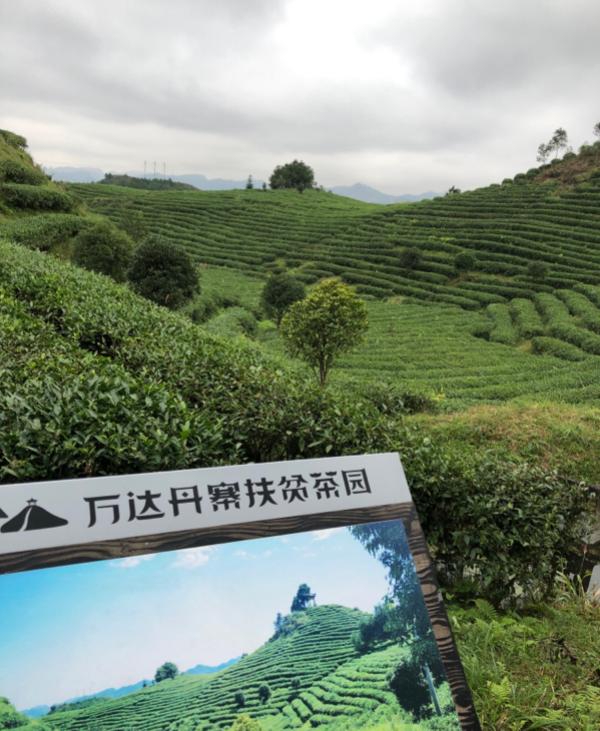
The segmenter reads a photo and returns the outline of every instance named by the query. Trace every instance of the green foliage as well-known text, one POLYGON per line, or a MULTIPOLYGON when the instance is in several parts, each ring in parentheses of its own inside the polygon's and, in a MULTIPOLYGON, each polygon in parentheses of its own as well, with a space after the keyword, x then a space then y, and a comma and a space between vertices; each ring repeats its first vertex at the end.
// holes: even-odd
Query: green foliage
POLYGON ((241 691, 236 691, 234 695, 234 700, 238 708, 242 708, 246 705, 246 701, 245 694, 241 691))
POLYGON ((17 209, 62 211, 67 212, 72 210, 74 206, 74 201, 68 194, 51 185, 29 185, 13 183, 0 183, 0 199, 5 201, 8 206, 17 209))
POLYGON ((401 250, 398 261, 401 267, 405 269, 411 270, 419 267, 422 262, 422 255, 419 249, 415 247, 408 247, 401 250))
POLYGON ((366 307, 349 286, 335 279, 328 279, 319 283, 306 298, 291 305, 281 323, 281 331, 286 347, 292 356, 296 356, 306 361, 316 372, 321 386, 325 384, 329 371, 339 354, 352 348, 359 342, 367 328, 367 314, 366 307))
POLYGON ((551 591, 556 573, 565 566, 565 556, 583 540, 586 528, 587 491, 580 485, 573 484, 557 475, 526 463, 508 461, 505 455, 444 451, 414 430, 406 430, 400 450, 413 496, 442 582, 456 591, 479 594, 500 605, 544 597, 551 591))
POLYGON ((51 250, 58 245, 68 242, 87 225, 86 219, 75 214, 57 213, 39 213, 30 215, 20 216, 3 222, 0 228, 0 233, 6 238, 29 248, 46 251, 51 250))
POLYGON ((255 719, 246 714, 242 714, 237 717, 233 724, 231 726, 229 731, 261 731, 262 727, 260 723, 255 719))
POLYGON ((198 275, 190 258, 183 249, 158 236, 152 236, 142 243, 135 252, 129 273, 129 279, 134 290, 151 301, 171 309, 177 309, 196 294, 199 288, 198 275))
POLYGON ((438 410, 438 403, 433 396, 423 393, 407 391, 398 386, 385 381, 362 384, 357 382, 356 389, 360 395, 375 406, 380 413, 396 416, 404 414, 412 414, 424 412, 434 412, 438 410))
POLYGON ((570 592, 561 601, 547 607, 537 606, 522 612, 498 613, 493 611, 489 604, 481 600, 469 607, 450 606, 449 611, 461 658, 484 731, 519 731, 524 728, 539 729, 567 729, 571 731, 589 731, 600 726, 600 693, 597 686, 597 661, 600 651, 600 609, 583 600, 576 593, 570 592))
POLYGON ((121 207, 117 214, 116 221, 117 225, 134 241, 138 243, 147 238, 149 233, 143 213, 134 207, 125 205, 121 207))
POLYGON ((125 281, 133 254, 133 244, 130 238, 108 222, 99 222, 83 228, 74 240, 74 252, 73 259, 76 264, 87 269, 108 275, 116 281, 125 281))
POLYGON ((27 148, 27 143, 26 138, 13 132, 4 129, 0 129, 0 138, 4 140, 9 146, 23 150, 27 148))
POLYGON ((259 699, 263 704, 267 702, 271 695, 271 689, 269 685, 264 683, 259 686, 258 691, 258 695, 259 699))
POLYGON ((527 266, 527 272, 528 276, 535 280, 539 281, 543 281, 547 276, 548 272, 548 268, 546 264, 542 262, 536 261, 531 261, 527 266))
POLYGON ((6 451, 0 450, 0 480, 41 479, 148 471, 244 461, 263 461, 394 449, 397 427, 367 402, 351 394, 330 393, 282 369, 280 364, 241 342, 226 342, 208 335, 184 317, 153 306, 109 280, 24 248, 0 242, 0 291, 4 290, 0 320, 1 366, 4 426, 0 430, 0 439, 6 439, 6 451), (30 416, 17 428, 21 407, 30 416), (35 429, 36 417, 46 428, 35 429))
POLYGON ((471 253, 462 251, 458 253, 454 258, 454 265, 456 270, 460 272, 469 271, 474 269, 476 265, 476 259, 471 253))
POLYGON ((34 185, 42 185, 48 182, 48 177, 39 168, 14 160, 8 159, 0 160, 0 181, 5 181, 11 183, 34 185))
POLYGON ((156 670, 154 678, 155 683, 159 683, 165 680, 169 679, 173 679, 179 674, 179 670, 175 664, 171 662, 165 662, 156 670))
POLYGON ((10 703, 8 699, 0 697, 0 729, 18 729, 21 731, 50 731, 51 727, 42 720, 38 721, 33 721, 23 714, 19 713, 10 703))
POLYGON ((301 161, 293 160, 292 162, 282 165, 276 167, 269 179, 269 184, 272 189, 283 189, 290 188, 298 190, 301 194, 304 190, 314 187, 314 172, 311 167, 301 161))
POLYGON ((206 324, 206 330, 216 335, 227 336, 245 335, 249 338, 255 338, 258 331, 258 324, 253 314, 244 308, 240 307, 230 307, 211 319, 206 324))
POLYGON ((275 321, 278 327, 285 312, 293 303, 303 299, 306 295, 305 287, 302 282, 295 277, 285 272, 279 272, 271 275, 265 284, 261 296, 261 303, 266 315, 275 321))

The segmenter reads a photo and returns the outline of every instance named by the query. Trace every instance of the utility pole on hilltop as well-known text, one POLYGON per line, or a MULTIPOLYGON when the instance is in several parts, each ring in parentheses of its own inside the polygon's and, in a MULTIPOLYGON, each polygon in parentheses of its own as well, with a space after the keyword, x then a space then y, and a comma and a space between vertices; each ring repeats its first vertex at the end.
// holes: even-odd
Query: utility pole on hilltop
POLYGON ((153 161, 153 178, 156 178, 156 161, 153 161))
POLYGON ((147 162, 148 161, 144 160, 144 180, 147 176, 147 162))

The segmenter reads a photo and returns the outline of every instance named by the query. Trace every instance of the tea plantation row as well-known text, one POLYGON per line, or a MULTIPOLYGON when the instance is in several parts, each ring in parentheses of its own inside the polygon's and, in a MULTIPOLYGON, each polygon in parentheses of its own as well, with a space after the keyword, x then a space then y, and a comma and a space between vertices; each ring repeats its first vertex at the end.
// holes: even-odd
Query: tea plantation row
POLYGON ((253 274, 264 273, 280 258, 309 283, 325 276, 340 275, 364 293, 380 297, 395 295, 476 309, 489 304, 576 285, 600 283, 600 174, 595 174, 575 188, 562 188, 558 182, 522 180, 413 204, 375 207, 322 192, 252 191, 218 192, 151 192, 96 185, 71 185, 70 190, 91 208, 119 220, 124 204, 142 213, 149 228, 184 246, 196 261, 226 266, 253 274), (401 266, 400 255, 405 248, 417 248, 421 259, 412 267, 401 266), (470 271, 456 271, 455 258, 464 251, 473 254, 475 261, 470 271), (533 276, 528 267, 533 260, 545 266, 545 275, 533 276))

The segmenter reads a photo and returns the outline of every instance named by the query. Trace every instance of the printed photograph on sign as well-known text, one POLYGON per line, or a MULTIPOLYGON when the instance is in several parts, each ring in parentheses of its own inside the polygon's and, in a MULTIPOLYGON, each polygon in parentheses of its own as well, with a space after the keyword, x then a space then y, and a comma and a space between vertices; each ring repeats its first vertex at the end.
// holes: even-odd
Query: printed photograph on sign
POLYGON ((343 731, 379 729, 449 731, 460 727, 401 520, 335 528, 10 574, 0 576, 0 621, 3 631, 0 667, 0 728, 25 728, 32 731, 122 731, 126 729, 145 731, 281 731, 304 728, 343 731))

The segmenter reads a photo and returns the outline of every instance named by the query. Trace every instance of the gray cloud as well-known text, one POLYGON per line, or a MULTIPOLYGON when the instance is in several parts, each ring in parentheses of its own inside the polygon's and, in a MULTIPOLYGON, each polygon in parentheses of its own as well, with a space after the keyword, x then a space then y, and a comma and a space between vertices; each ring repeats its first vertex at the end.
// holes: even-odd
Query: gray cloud
POLYGON ((534 3, 507 1, 502 3, 375 0, 367 7, 357 2, 302 0, 173 0, 168 4, 158 0, 46 0, 0 0, 0 125, 18 124, 42 163, 96 165, 114 170, 140 167, 141 160, 152 155, 169 160, 170 170, 242 177, 250 170, 263 177, 288 154, 306 157, 326 185, 364 180, 392 192, 484 184, 533 165, 537 144, 560 125, 566 126, 577 143, 589 136, 600 110, 595 109, 600 65, 596 44, 600 7, 592 0, 546 0, 534 3))

